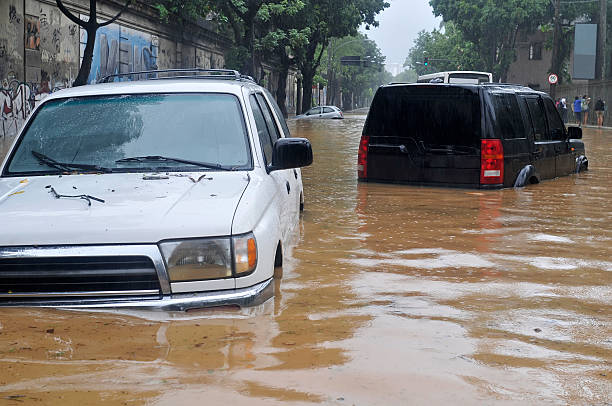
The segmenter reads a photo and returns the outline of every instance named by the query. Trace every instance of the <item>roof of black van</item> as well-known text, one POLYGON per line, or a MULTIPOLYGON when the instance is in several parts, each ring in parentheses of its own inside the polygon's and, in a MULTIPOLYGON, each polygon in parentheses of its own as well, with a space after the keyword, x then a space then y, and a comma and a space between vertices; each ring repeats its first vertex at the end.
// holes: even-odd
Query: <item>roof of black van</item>
POLYGON ((381 86, 382 87, 416 86, 422 87, 427 86, 435 87, 436 86, 457 87, 475 90, 481 88, 485 88, 489 90, 495 90, 512 91, 518 93, 526 93, 547 95, 546 93, 541 91, 535 90, 529 87, 520 84, 502 83, 490 82, 478 84, 460 84, 438 83, 407 83, 394 82, 381 86))

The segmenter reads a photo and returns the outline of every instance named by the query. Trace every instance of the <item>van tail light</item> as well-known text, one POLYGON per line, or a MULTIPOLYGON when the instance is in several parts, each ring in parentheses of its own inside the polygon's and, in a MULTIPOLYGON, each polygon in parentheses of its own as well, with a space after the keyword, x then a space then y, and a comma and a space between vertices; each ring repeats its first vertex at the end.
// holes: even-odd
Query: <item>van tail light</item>
POLYGON ((500 139, 483 139, 481 142, 481 161, 480 184, 503 184, 504 168, 504 160, 503 147, 500 139))
POLYGON ((369 136, 365 135, 362 135, 359 147, 358 154, 358 163, 357 167, 358 173, 358 178, 363 179, 367 178, 367 160, 369 140, 369 136))

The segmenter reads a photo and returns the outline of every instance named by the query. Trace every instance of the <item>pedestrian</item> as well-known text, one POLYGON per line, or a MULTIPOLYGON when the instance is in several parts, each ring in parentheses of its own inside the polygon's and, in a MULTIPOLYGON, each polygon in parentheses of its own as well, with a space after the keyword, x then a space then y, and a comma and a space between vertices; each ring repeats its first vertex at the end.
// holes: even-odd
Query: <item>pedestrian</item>
POLYGON ((564 124, 567 124, 568 118, 568 113, 567 102, 566 98, 561 98, 560 103, 560 109, 562 120, 564 124))
POLYGON ((602 127, 603 125, 605 107, 605 103, 600 97, 595 104, 594 109, 597 119, 597 123, 598 127, 602 127))
POLYGON ((580 127, 582 122, 581 120, 582 118, 581 112, 582 100, 578 97, 580 96, 575 96, 575 99, 573 105, 573 110, 576 122, 580 127))
POLYGON ((582 99, 581 107, 583 123, 585 125, 587 125, 589 114, 589 106, 591 99, 591 98, 586 95, 584 95, 582 99))

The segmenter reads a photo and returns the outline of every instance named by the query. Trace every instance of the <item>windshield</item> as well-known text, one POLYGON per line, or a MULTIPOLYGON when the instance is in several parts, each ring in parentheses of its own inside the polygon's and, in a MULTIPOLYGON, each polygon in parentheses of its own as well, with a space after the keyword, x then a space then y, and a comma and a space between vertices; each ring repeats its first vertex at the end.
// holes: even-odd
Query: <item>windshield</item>
POLYGON ((365 125, 364 134, 370 136, 372 143, 376 143, 397 145, 413 143, 427 147, 448 146, 462 146, 479 147, 481 128, 480 121, 480 103, 478 94, 469 89, 454 86, 436 85, 425 85, 423 86, 392 86, 379 89, 374 99, 365 125))
POLYGON ((54 100, 46 103, 39 110, 19 142, 18 146, 7 166, 6 174, 44 173, 97 171, 101 168, 115 172, 160 170, 187 171, 226 169, 246 169, 252 165, 242 111, 238 100, 235 96, 227 94, 194 94, 157 94, 87 97, 54 100), (154 159, 125 159, 134 157, 146 157, 154 159))

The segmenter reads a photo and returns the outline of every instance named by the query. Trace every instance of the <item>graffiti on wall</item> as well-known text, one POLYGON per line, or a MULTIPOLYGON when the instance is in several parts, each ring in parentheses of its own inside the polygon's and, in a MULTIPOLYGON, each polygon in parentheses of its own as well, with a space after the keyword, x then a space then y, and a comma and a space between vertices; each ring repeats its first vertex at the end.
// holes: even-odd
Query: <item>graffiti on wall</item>
MULTIPOLYGON (((111 24, 100 28, 97 32, 91 70, 88 79, 89 83, 96 83, 106 76, 118 73, 152 70, 157 70, 158 40, 156 36, 116 24, 111 24)), ((85 30, 81 30, 81 45, 83 50, 87 39, 87 34, 85 30)))
POLYGON ((0 90, 0 119, 1 123, 0 134, 0 138, 11 138, 15 136, 21 126, 32 110, 35 103, 31 86, 27 83, 21 82, 15 79, 10 80, 6 79, 2 81, 0 90))

